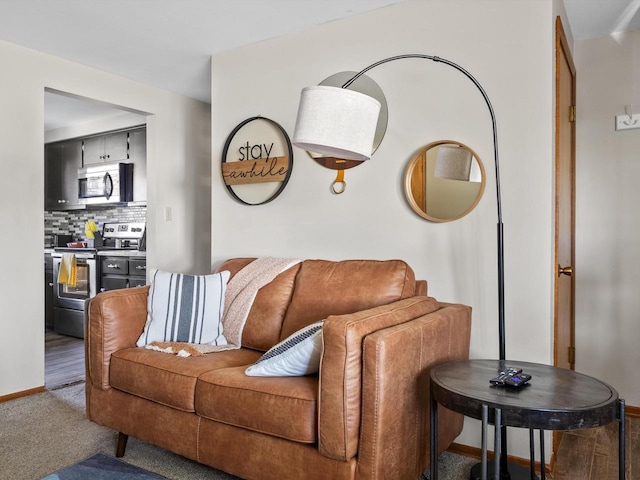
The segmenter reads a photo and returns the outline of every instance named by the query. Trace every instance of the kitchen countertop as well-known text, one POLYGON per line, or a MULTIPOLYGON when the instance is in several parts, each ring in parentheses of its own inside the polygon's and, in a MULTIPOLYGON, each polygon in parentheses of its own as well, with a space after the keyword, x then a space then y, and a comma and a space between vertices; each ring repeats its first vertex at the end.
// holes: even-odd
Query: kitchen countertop
MULTIPOLYGON (((133 257, 137 257, 146 258, 146 251, 130 250, 99 250, 96 252, 98 256, 116 256, 133 257)), ((55 248, 50 248, 44 247, 44 254, 51 254, 55 252, 55 248)))
POLYGON ((99 250, 97 253, 98 256, 115 256, 136 257, 141 257, 146 258, 146 251, 130 250, 99 250))

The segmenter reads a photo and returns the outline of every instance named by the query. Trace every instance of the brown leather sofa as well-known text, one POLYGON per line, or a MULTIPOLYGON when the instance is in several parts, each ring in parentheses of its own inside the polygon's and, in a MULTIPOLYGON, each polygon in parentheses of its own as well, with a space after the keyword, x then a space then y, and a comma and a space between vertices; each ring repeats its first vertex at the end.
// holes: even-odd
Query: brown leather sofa
MULTIPOLYGON (((86 414, 90 420, 120 432, 117 455, 122 455, 129 435, 245 479, 354 479, 415 480, 429 467, 429 370, 433 366, 450 360, 468 358, 471 312, 468 306, 441 303, 427 296, 427 282, 415 280, 413 271, 404 261, 347 260, 343 261, 306 260, 281 273, 257 293, 243 331, 241 349, 185 358, 134 346, 146 322, 148 286, 100 293, 89 304, 85 328, 86 368, 86 414), (248 377, 244 372, 263 352, 302 327, 325 317, 320 374, 297 377, 248 377)), ((445 450, 462 430, 462 416, 440 408, 438 430, 440 451, 445 450)), ((229 270, 232 276, 252 259, 232 259, 223 263, 217 271, 229 270)))

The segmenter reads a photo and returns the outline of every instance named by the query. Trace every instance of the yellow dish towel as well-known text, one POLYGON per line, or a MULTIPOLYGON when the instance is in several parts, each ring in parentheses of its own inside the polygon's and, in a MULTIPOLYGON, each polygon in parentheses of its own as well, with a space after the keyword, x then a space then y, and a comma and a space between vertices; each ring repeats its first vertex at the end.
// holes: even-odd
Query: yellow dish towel
POLYGON ((71 253, 63 253, 61 260, 58 276, 57 283, 64 284, 75 287, 77 282, 77 273, 76 258, 75 254, 71 253))

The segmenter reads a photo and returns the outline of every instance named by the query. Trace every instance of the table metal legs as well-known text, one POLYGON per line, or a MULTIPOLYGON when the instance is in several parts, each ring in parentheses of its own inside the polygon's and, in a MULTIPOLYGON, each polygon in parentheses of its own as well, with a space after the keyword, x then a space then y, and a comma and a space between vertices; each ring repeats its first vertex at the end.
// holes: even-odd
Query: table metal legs
POLYGON ((431 395, 430 431, 430 480, 437 480, 437 468, 438 460, 437 437, 438 439, 437 430, 437 402, 431 395))
POLYGON ((618 445, 619 447, 619 480, 625 480, 626 468, 626 456, 625 433, 625 401, 622 399, 618 399, 618 411, 619 433, 618 445))
MULTIPOLYGON (((430 429, 430 480, 437 480, 438 476, 437 465, 438 460, 437 435, 437 415, 438 403, 431 397, 430 429)), ((617 419, 619 424, 619 480, 625 480, 626 468, 625 413, 625 403, 624 399, 618 399, 617 419)), ((487 427, 489 423, 489 405, 482 405, 481 472, 481 480, 487 480, 487 427)), ((494 441, 494 478, 500 478, 501 426, 501 409, 495 408, 494 415, 495 436, 494 441)), ((544 436, 544 430, 540 430, 541 480, 545 480, 546 476, 544 436)), ((534 430, 530 428, 530 467, 532 480, 537 478, 535 474, 534 439, 534 430)))
MULTIPOLYGON (((541 470, 541 480, 546 480, 545 452, 544 430, 540 430, 540 438, 541 470)), ((535 475, 535 465, 532 468, 532 479, 536 478, 535 475)))
MULTIPOLYGON (((494 413, 495 418, 494 421, 495 430, 494 441, 494 478, 499 480, 500 476, 501 444, 501 409, 495 408, 494 413)), ((488 463, 487 456, 487 432, 489 408, 488 405, 482 404, 482 430, 481 451, 481 480, 487 480, 487 467, 488 463)))
POLYGON ((535 470, 535 455, 534 434, 534 430, 529 428, 530 453, 530 472, 534 472, 535 470))
POLYGON ((488 414, 489 409, 487 405, 482 405, 482 428, 481 451, 481 480, 487 480, 487 436, 488 414))
MULTIPOLYGON (((494 408, 494 426, 495 430, 494 445, 494 462, 493 479, 500 479, 501 457, 502 413, 501 409, 494 408)), ((487 448, 487 432, 489 413, 489 409, 488 405, 482 405, 482 427, 481 450, 481 480, 487 480, 488 471, 487 448)), ((530 428, 530 472, 532 480, 537 480, 535 469, 535 453, 534 430, 530 428)), ((540 430, 540 437, 541 465, 541 480, 545 480, 545 463, 544 458, 545 454, 544 447, 544 431, 540 430)))
POLYGON ((495 416, 494 423, 495 428, 494 441, 494 479, 500 479, 501 455, 501 438, 502 430, 501 425, 502 417, 501 419, 502 410, 498 408, 494 408, 494 415, 495 416))
MULTIPOLYGON (((534 433, 534 429, 529 429, 530 451, 530 478, 533 480, 538 480, 535 472, 535 452, 534 433)), ((540 462, 541 466, 541 475, 540 480, 545 480, 546 476, 545 456, 544 437, 544 430, 540 430, 540 452, 541 458, 540 462)))

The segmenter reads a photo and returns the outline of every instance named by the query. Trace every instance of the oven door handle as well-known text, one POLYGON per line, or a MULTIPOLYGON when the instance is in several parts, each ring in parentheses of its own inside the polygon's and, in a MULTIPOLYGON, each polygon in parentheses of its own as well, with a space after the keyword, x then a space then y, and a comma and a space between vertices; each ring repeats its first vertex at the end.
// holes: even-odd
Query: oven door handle
POLYGON ((113 193, 114 186, 113 184, 113 180, 109 172, 106 172, 104 178, 104 195, 106 198, 108 201, 113 193))

